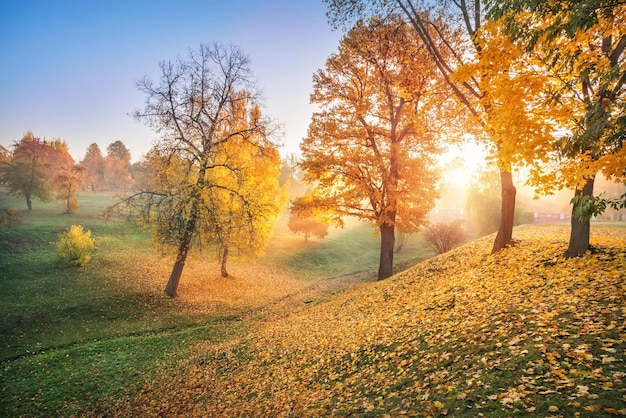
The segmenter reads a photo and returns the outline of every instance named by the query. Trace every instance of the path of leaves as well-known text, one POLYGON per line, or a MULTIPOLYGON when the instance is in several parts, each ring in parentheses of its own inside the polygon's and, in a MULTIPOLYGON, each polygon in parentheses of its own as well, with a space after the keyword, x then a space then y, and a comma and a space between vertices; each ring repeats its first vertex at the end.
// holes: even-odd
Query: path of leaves
POLYGON ((516 245, 495 255, 488 255, 491 240, 480 240, 420 264, 388 280, 356 286, 325 303, 303 308, 285 318, 262 324, 243 339, 216 346, 198 345, 196 357, 183 360, 177 372, 147 382, 142 392, 131 399, 107 404, 97 414, 115 415, 172 416, 431 416, 595 416, 626 415, 626 396, 624 350, 626 335, 626 228, 593 227, 592 251, 577 259, 564 259, 568 229, 564 226, 519 227, 515 230, 516 245))

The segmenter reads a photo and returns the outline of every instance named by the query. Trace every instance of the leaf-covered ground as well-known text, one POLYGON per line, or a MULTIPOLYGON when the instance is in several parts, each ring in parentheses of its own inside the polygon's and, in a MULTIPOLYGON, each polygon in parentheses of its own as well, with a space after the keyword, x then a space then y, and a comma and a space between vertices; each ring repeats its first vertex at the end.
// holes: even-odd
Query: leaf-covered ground
POLYGON ((181 360, 176 371, 146 381, 141 392, 129 399, 104 399, 92 414, 112 416, 364 416, 552 416, 557 417, 626 415, 626 369, 624 353, 626 334, 626 228, 592 227, 592 250, 580 258, 564 259, 568 230, 567 225, 519 227, 515 231, 515 245, 495 255, 488 255, 492 239, 482 239, 424 262, 386 281, 359 285, 315 306, 303 305, 288 316, 262 322, 245 337, 219 344, 198 343, 194 356, 181 360))

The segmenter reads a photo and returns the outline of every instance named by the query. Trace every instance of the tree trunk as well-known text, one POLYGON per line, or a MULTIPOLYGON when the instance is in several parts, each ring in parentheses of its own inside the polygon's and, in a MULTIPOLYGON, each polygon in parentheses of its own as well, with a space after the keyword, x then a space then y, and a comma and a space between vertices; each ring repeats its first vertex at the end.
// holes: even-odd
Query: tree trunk
POLYGON ((26 199, 27 207, 28 211, 32 211, 32 201, 29 195, 28 197, 27 195, 26 199))
POLYGON ((71 196, 71 192, 68 192, 68 194, 65 200, 66 202, 66 212, 67 214, 71 214, 72 213, 71 204, 71 200, 70 202, 71 196))
POLYGON ((221 276, 224 277, 228 277, 228 273, 226 267, 229 250, 228 243, 224 248, 222 255, 221 262, 221 276))
POLYGON ((171 297, 177 297, 177 290, 178 286, 190 247, 192 238, 195 230, 196 218, 195 214, 188 222, 181 240, 174 265, 169 279, 165 289, 166 294, 171 297))
MULTIPOLYGON (((581 220, 576 216, 574 216, 575 211, 580 203, 579 202, 572 206, 571 227, 569 245, 565 255, 568 258, 579 256, 585 253, 589 247, 590 237, 590 219, 581 220)), ((594 183, 595 179, 593 178, 588 178, 582 189, 576 189, 575 196, 592 196, 593 194, 594 183)))
POLYGON ((380 256, 378 274, 378 280, 383 280, 393 275, 393 263, 395 239, 395 226, 384 223, 379 227, 381 238, 380 256))
POLYGON ((501 213, 500 224, 494 243, 492 250, 492 254, 506 247, 511 243, 514 220, 515 209, 516 189, 513 183, 512 177, 512 173, 500 169, 501 187, 501 213))
MULTIPOLYGON (((226 269, 226 265, 228 257, 230 240, 232 231, 232 219, 233 213, 231 208, 227 215, 227 222, 225 234, 224 238, 223 243, 224 248, 221 261, 221 273, 222 277, 228 277, 228 273, 226 269)), ((230 195, 230 206, 232 209, 234 199, 234 195, 232 192, 230 195)))

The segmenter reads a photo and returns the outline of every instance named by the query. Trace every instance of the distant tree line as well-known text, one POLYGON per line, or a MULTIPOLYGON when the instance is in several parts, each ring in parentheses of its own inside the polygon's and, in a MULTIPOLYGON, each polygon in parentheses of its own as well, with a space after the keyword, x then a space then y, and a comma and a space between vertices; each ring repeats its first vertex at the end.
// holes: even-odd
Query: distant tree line
POLYGON ((122 142, 118 140, 108 145, 107 150, 107 155, 104 156, 97 143, 90 144, 87 149, 81 164, 85 166, 87 170, 86 184, 92 191, 101 190, 125 190, 133 187, 134 183, 133 174, 134 171, 140 171, 140 162, 131 166, 131 155, 128 149, 122 142))
POLYGON ((0 183, 6 187, 9 194, 25 199, 28 211, 33 209, 33 200, 49 201, 55 198, 64 202, 66 213, 72 213, 78 208, 77 199, 78 192, 88 187, 93 191, 100 190, 126 190, 134 187, 136 181, 143 181, 143 163, 131 164, 131 155, 127 147, 119 140, 112 143, 107 147, 107 156, 103 155, 98 145, 94 143, 88 146, 84 158, 77 163, 70 154, 66 141, 61 139, 41 139, 28 130, 21 140, 14 142, 10 149, 0 146, 0 183))

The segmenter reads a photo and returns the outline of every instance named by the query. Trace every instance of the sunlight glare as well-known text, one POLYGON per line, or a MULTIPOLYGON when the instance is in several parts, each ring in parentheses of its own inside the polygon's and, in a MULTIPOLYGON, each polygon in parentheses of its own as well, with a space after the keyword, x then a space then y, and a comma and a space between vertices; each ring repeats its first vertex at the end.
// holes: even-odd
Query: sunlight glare
POLYGON ((442 178, 444 182, 454 186, 467 186, 473 174, 479 166, 486 163, 487 153, 483 146, 474 142, 468 141, 458 146, 451 146, 448 151, 441 155, 440 164, 442 168, 442 178))

